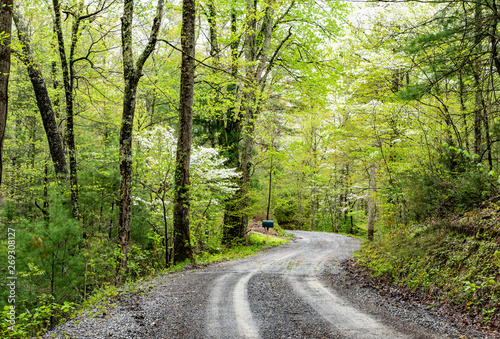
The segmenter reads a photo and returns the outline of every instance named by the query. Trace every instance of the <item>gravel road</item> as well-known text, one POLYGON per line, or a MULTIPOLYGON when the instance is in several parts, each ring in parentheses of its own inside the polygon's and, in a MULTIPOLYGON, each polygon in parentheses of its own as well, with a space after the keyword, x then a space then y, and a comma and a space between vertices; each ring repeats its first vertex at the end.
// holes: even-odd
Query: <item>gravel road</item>
POLYGON ((359 287, 346 288, 338 282, 345 277, 340 263, 349 258, 360 245, 360 240, 336 234, 294 231, 295 239, 287 244, 265 251, 255 257, 211 265, 207 268, 166 275, 148 282, 141 293, 132 293, 118 297, 116 304, 104 311, 96 309, 86 315, 70 321, 47 334, 46 338, 247 338, 484 338, 486 334, 456 327, 427 313, 424 309, 407 307, 403 309, 359 287))

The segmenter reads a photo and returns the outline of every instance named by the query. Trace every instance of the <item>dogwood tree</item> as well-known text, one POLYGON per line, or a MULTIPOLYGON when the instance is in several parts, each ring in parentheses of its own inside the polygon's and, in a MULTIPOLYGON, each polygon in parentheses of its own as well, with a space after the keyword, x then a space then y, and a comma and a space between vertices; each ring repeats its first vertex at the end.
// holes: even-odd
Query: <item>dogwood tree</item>
MULTIPOLYGON (((171 259, 173 226, 172 221, 173 195, 176 145, 177 141, 173 129, 166 127, 158 127, 136 134, 136 143, 135 162, 139 186, 143 189, 138 188, 133 202, 148 210, 149 218, 148 222, 156 233, 164 237, 166 264, 170 265, 171 259), (163 224, 163 231, 159 230, 158 224, 163 224)), ((190 225, 190 231, 195 249, 204 250, 208 246, 217 245, 222 231, 223 204, 225 200, 231 197, 238 189, 234 179, 240 177, 240 173, 234 168, 224 168, 227 159, 222 157, 217 149, 195 146, 192 150, 191 163, 191 189, 192 207, 190 225)))

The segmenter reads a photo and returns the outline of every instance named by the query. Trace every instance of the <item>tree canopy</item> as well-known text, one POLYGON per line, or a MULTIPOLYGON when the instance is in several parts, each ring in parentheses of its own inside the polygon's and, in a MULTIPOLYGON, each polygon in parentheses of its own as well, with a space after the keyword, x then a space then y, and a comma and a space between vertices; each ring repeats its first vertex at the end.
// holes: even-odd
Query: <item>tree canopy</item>
MULTIPOLYGON (((356 234, 368 238, 424 220, 467 211, 499 196, 500 119, 497 100, 500 66, 497 25, 499 20, 496 1, 396 2, 358 2, 274 0, 268 1, 209 0, 176 2, 59 0, 14 2, 12 34, 3 24, 10 11, 0 12, 0 54, 13 53, 9 70, 3 63, 0 103, 0 217, 2 228, 1 245, 8 244, 7 229, 16 229, 16 271, 19 277, 18 309, 36 310, 43 306, 85 301, 93 291, 167 268, 178 261, 198 259, 244 241, 249 221, 273 219, 280 228, 356 234), (8 80, 8 116, 4 125, 5 112, 8 80)), ((18 328, 19 333, 35 335, 36 328, 18 328)), ((8 246, 1 246, 2 261, 7 259, 8 246)), ((3 289, 1 306, 5 305, 7 289, 3 289)))

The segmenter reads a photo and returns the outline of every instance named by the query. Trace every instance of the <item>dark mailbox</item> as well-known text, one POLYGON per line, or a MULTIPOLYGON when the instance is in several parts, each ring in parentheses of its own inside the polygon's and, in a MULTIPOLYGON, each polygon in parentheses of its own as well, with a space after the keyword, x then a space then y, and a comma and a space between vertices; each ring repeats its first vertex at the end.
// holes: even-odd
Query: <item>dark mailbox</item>
POLYGON ((273 220, 263 220, 262 223, 262 227, 265 228, 273 228, 274 224, 273 220))

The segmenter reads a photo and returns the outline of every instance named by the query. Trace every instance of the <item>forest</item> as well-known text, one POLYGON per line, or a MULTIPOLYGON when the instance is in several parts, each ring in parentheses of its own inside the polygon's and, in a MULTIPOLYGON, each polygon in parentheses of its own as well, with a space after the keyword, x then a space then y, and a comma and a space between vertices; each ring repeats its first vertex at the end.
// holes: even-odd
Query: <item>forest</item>
POLYGON ((345 233, 371 240, 358 260, 406 285, 432 292, 439 284, 430 279, 453 257, 448 246, 467 248, 443 282, 462 271, 461 261, 479 251, 484 260, 471 263, 482 268, 458 279, 461 287, 454 291, 457 302, 470 302, 483 321, 500 321, 497 305, 500 288, 499 224, 495 221, 500 205, 500 120, 498 96, 500 82, 499 15, 496 0, 409 2, 350 2, 330 0, 210 0, 156 1, 133 0, 2 0, 0 19, 0 226, 2 334, 7 335, 10 305, 15 304, 19 333, 34 335, 57 321, 103 288, 122 285, 181 263, 198 261, 244 242, 249 222, 271 219, 282 229, 345 233), (402 246, 421 236, 445 239, 451 233, 450 244, 440 244, 434 254, 443 266, 427 265, 423 273, 407 265, 416 252, 400 253, 402 246), (16 287, 15 303, 9 297, 12 279, 16 287))

